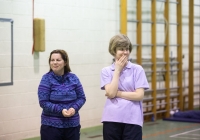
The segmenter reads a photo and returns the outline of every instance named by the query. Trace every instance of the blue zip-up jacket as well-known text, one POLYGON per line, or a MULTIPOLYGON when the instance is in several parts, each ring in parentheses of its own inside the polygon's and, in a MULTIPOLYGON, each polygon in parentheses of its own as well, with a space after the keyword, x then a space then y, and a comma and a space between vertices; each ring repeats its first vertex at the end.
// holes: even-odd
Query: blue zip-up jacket
POLYGON ((51 71, 42 76, 40 84, 38 88, 38 93, 39 103, 42 109, 43 109, 41 117, 41 122, 43 125, 47 125, 59 128, 64 128, 75 127, 79 125, 80 125, 80 117, 78 112, 80 108, 85 104, 86 99, 82 85, 79 80, 79 79, 75 74, 71 73, 67 73, 62 76, 55 75, 53 71, 51 71), (71 107, 75 109, 75 113, 73 116, 69 117, 64 117, 62 114, 62 110, 71 108, 71 107))

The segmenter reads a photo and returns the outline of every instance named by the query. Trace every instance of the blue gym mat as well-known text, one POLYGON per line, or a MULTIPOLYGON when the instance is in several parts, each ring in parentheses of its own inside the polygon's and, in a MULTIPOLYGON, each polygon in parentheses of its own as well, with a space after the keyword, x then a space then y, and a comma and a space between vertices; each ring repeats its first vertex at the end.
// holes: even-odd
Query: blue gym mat
POLYGON ((188 111, 182 111, 174 113, 174 114, 173 116, 168 118, 164 118, 163 120, 168 121, 174 121, 187 122, 200 123, 200 111, 198 110, 192 110, 188 111))

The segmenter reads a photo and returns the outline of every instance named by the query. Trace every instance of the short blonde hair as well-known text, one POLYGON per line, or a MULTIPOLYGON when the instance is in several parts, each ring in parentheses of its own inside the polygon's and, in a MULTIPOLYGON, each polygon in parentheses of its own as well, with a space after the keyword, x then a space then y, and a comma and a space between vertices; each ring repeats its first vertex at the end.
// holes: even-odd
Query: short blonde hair
POLYGON ((114 56, 115 56, 117 48, 126 47, 128 47, 130 52, 132 51, 132 45, 129 39, 126 35, 122 34, 119 34, 114 36, 110 39, 109 46, 109 53, 114 56))

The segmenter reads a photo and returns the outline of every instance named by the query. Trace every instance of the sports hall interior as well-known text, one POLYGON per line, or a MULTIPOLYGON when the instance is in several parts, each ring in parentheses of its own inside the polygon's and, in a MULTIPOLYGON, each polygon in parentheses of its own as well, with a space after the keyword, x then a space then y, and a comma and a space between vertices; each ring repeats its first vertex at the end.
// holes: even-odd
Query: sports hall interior
POLYGON ((39 83, 43 74, 47 73, 49 70, 48 58, 51 51, 57 49, 63 49, 68 53, 71 70, 79 77, 84 89, 86 97, 86 102, 79 112, 81 119, 81 140, 102 140, 102 125, 101 121, 102 113, 106 98, 105 91, 100 89, 100 74, 102 68, 111 64, 113 59, 108 50, 109 41, 111 37, 119 33, 126 34, 132 42, 133 48, 129 60, 140 65, 144 68, 149 83, 150 89, 146 90, 143 102, 144 121, 143 130, 143 139, 154 140, 166 139, 167 140, 179 140, 183 139, 192 140, 200 140, 200 120, 194 121, 171 120, 167 119, 177 112, 200 111, 200 0, 55 0, 0 0, 0 140, 40 140, 40 136, 41 114, 42 110, 39 105, 37 92, 39 83), (33 35, 35 23, 38 19, 42 21, 41 28, 43 29, 42 36, 41 45, 34 45, 34 40, 38 37, 33 35))

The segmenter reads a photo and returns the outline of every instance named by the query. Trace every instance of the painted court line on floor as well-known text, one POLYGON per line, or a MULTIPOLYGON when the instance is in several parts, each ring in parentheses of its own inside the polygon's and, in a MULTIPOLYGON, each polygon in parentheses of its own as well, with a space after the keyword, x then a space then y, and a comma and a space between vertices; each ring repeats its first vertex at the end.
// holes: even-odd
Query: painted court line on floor
POLYGON ((173 128, 175 129, 170 129, 162 131, 161 131, 154 133, 146 135, 143 136, 143 139, 151 137, 153 137, 166 134, 169 133, 182 130, 184 129, 193 127, 198 125, 200 124, 191 124, 193 125, 188 125, 183 127, 173 128))
POLYGON ((199 140, 199 138, 195 138, 183 137, 177 137, 175 138, 180 138, 190 140, 199 140))
POLYGON ((200 136, 200 134, 190 134, 188 135, 200 136))
POLYGON ((195 130, 188 131, 181 133, 170 136, 171 137, 175 138, 174 137, 178 138, 189 139, 187 140, 192 139, 198 139, 199 140, 200 138, 199 132, 196 133, 198 134, 189 134, 189 133, 197 131, 200 131, 200 129, 193 129, 195 130), (198 136, 197 138, 193 138, 185 136, 183 135, 187 135, 198 136))

